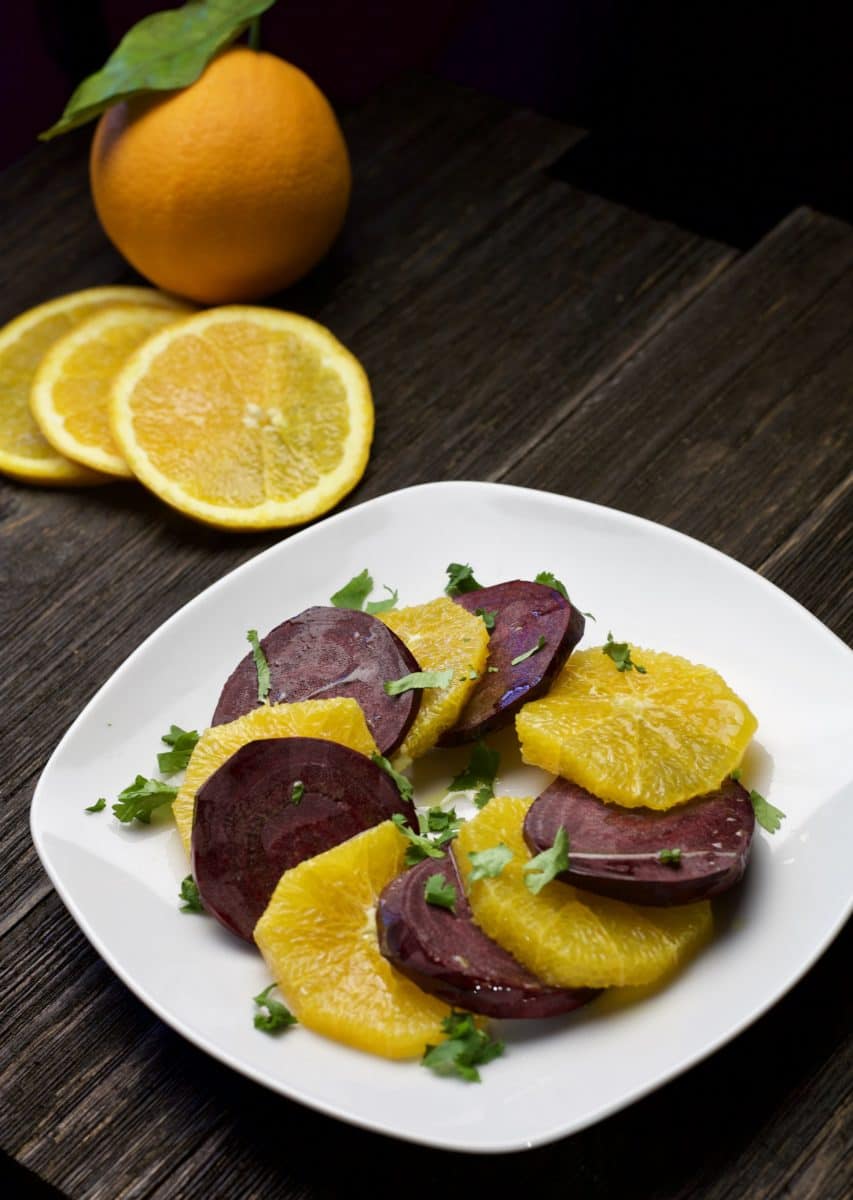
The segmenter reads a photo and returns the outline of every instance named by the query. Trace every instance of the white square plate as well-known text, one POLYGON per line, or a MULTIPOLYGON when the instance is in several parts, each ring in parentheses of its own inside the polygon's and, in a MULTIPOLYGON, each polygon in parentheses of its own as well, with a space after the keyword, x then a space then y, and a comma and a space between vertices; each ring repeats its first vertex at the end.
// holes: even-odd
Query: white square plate
MULTIPOLYGON (((490 483, 437 483, 385 495, 290 537, 210 587, 147 639, 85 708, 54 752, 36 788, 31 811, 32 836, 47 872, 83 932, 120 977, 162 1019, 210 1054, 277 1092, 357 1125, 424 1144, 476 1152, 508 1151, 539 1145, 581 1129, 649 1092, 724 1044, 775 1002, 809 968, 841 926, 851 906, 849 858, 853 820, 851 660, 847 648, 803 608, 753 572, 692 539, 632 516, 576 500, 490 483), (485 1068, 480 1086, 436 1076, 414 1063, 394 1063, 362 1054, 295 1027, 274 1039, 254 1029, 251 997, 270 981, 260 956, 209 919, 180 913, 176 894, 188 867, 170 820, 128 829, 107 811, 93 816, 82 811, 100 795, 111 799, 139 773, 153 774, 161 735, 173 721, 189 729, 206 726, 223 682, 246 650, 246 629, 266 630, 310 605, 328 603, 329 595, 365 566, 379 585, 399 587, 402 604, 423 602, 441 593, 450 561, 470 562, 484 584, 551 571, 564 581, 579 606, 594 613, 583 644, 601 643, 610 629, 617 639, 678 653, 716 668, 757 714, 760 729, 745 762, 744 779, 788 815, 774 838, 759 830, 747 879, 737 894, 717 905, 717 934, 712 944, 667 987, 640 1002, 619 1006, 602 1000, 562 1019, 495 1024, 508 1050, 485 1068)), ((499 776, 499 792, 534 795, 548 778, 508 756, 499 776)), ((451 774, 428 769, 416 778, 422 799, 451 774)))

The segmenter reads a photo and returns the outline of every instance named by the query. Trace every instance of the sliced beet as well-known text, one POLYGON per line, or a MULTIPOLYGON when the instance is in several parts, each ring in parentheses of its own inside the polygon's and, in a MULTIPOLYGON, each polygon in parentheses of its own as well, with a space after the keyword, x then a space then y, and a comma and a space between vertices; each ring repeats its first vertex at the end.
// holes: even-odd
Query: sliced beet
POLYGON ((192 871, 205 907, 227 927, 251 942, 253 931, 284 871, 401 812, 412 825, 417 825, 413 806, 403 800, 391 778, 367 757, 339 744, 312 738, 259 739, 243 746, 209 777, 197 794, 192 835, 192 871), (302 793, 293 789, 298 781, 302 783, 302 793))
POLYGON ((495 613, 495 624, 490 637, 488 668, 478 683, 454 728, 442 737, 440 744, 447 746, 469 742, 510 723, 521 706, 545 693, 583 635, 585 624, 584 616, 556 590, 543 584, 516 580, 454 596, 455 601, 472 613, 479 608, 495 613), (542 648, 514 665, 512 661, 538 645, 540 637, 545 639, 542 648))
MULTIPOLYGON (((270 669, 269 700, 271 704, 337 697, 353 697, 361 707, 370 730, 383 756, 398 748, 418 712, 421 692, 412 690, 393 697, 385 694, 382 684, 420 670, 419 664, 401 640, 376 617, 358 611, 319 606, 310 608, 272 629, 260 643, 270 669)), ((252 652, 244 657, 224 685, 212 719, 213 725, 231 721, 254 709, 259 703, 257 672, 252 652)))
POLYGON ((744 874, 749 856, 755 820, 749 793, 735 781, 728 778, 718 790, 666 811, 624 807, 604 802, 574 783, 558 778, 529 808, 524 825, 524 837, 534 855, 551 847, 561 825, 569 836, 569 869, 558 877, 582 889, 632 903, 662 906, 690 903, 716 895, 735 885, 744 874), (681 851, 676 861, 660 861, 660 852, 681 851))
POLYGON ((454 857, 450 852, 442 859, 426 859, 391 882, 382 892, 377 908, 377 927, 381 952, 396 968, 423 989, 454 1006, 497 1018, 540 1018, 566 1013, 588 1001, 597 993, 591 989, 565 989, 545 985, 500 946, 485 935, 474 922, 454 857), (424 893, 429 877, 438 873, 457 890, 455 913, 427 902, 424 893))

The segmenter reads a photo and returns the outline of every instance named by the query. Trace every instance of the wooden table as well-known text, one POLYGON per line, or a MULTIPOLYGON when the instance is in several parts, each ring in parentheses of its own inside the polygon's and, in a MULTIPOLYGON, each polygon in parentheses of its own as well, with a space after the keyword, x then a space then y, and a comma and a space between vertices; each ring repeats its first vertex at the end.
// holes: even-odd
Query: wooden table
MULTIPOLYGON (((853 340, 853 230, 837 220, 801 208, 746 254, 575 189, 548 172, 583 135, 581 131, 427 79, 409 79, 352 113, 345 122, 358 182, 347 232, 327 262, 285 302, 328 325, 363 360, 375 388, 377 435, 368 472, 348 505, 414 482, 446 479, 501 480, 585 498, 651 518, 711 543, 780 585, 842 636, 853 633, 848 522, 853 340)), ((205 1056, 156 1019, 99 960, 54 893, 31 844, 26 817, 35 781, 64 729, 134 647, 200 590, 283 535, 230 536, 190 524, 130 483, 90 492, 40 490, 2 481, 3 778, 2 835, 2 1141, 17 1196, 40 1182, 75 1198, 336 1198, 363 1184, 371 1197, 528 1194, 541 1189, 579 1197, 841 1198, 852 1184, 844 1156, 850 1056, 850 988, 840 939, 788 997, 723 1051, 640 1103, 573 1138, 527 1154, 482 1159, 417 1148, 344 1126, 273 1095, 205 1056)), ((58 293, 132 278, 95 223, 86 185, 86 130, 38 150, 0 178, 1 320, 58 293)))

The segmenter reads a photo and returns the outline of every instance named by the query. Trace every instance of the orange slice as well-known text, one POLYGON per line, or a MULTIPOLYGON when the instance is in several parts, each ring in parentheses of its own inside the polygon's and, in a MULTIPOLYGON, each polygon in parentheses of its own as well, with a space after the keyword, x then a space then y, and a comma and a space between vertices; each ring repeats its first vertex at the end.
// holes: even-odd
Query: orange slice
POLYGON ((573 653, 545 698, 526 704, 515 720, 524 761, 577 782, 602 799, 625 805, 664 809, 714 789, 739 763, 758 723, 750 710, 715 671, 671 654, 630 647, 631 659, 646 669, 645 675, 633 670, 621 672, 600 647, 573 653))
POLYGON ((403 870, 407 840, 391 822, 385 822, 284 873, 253 935, 292 1012, 305 1027, 354 1047, 392 1059, 421 1056, 427 1044, 445 1040, 441 1022, 451 1013, 449 1008, 402 976, 380 955, 374 907, 383 888, 403 870))
POLYGON ((663 977, 711 935, 712 919, 708 901, 669 908, 639 907, 592 895, 555 880, 535 895, 526 887, 523 867, 531 858, 522 835, 523 820, 531 800, 503 797, 494 799, 462 827, 453 847, 464 880, 472 868, 467 854, 504 844, 514 855, 498 876, 475 881, 468 891, 474 917, 483 930, 547 983, 567 987, 600 987, 648 984, 663 977))
POLYGON ((294 314, 266 308, 231 306, 202 312, 156 334, 131 356, 114 383, 111 415, 113 432, 121 452, 137 477, 163 500, 188 516, 224 528, 270 528, 306 522, 327 511, 355 486, 366 468, 373 429, 373 406, 367 377, 357 360, 322 326, 294 314))

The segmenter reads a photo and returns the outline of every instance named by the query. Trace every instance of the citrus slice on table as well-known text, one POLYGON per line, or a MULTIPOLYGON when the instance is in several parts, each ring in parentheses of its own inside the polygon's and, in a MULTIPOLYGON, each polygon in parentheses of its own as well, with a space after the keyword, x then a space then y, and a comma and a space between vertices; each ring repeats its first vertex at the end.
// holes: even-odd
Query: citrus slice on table
POLYGON ((198 314, 150 338, 128 361, 113 385, 112 426, 121 452, 138 478, 165 501, 188 516, 224 528, 270 528, 305 522, 327 511, 355 486, 366 468, 373 429, 373 406, 368 380, 358 361, 327 329, 301 316, 265 308, 232 305, 198 314))
POLYGON ((739 763, 758 725, 754 715, 717 672, 677 656, 631 646, 630 657, 646 671, 619 670, 612 658, 599 647, 573 653, 546 697, 525 705, 515 721, 524 761, 572 780, 602 799, 631 807, 667 808, 713 790, 739 763))
POLYGON ((30 400, 32 413, 44 436, 59 453, 92 469, 120 477, 132 477, 133 473, 119 452, 112 435, 109 413, 111 382, 125 361, 149 336, 194 310, 177 304, 173 306, 135 305, 108 308, 91 316, 57 341, 46 353, 35 373, 30 400))
POLYGON ((453 727, 485 667, 488 655, 489 636, 484 623, 447 597, 441 597, 428 603, 377 614, 378 618, 398 636, 415 657, 422 671, 452 669, 452 676, 448 687, 423 689, 420 709, 399 751, 413 760, 434 747, 442 733, 453 727))
POLYGON ((442 1020, 451 1015, 448 1006, 420 989, 391 966, 379 951, 375 911, 380 892, 403 870, 407 840, 392 822, 384 822, 284 873, 253 935, 291 1011, 305 1027, 357 1048, 392 1059, 420 1056, 427 1045, 443 1041, 442 1020))
POLYGON ((149 305, 174 309, 178 302, 151 288, 115 286, 86 289, 49 301, 25 312, 0 329, 0 471, 27 482, 54 485, 106 483, 109 477, 91 470, 57 452, 39 429, 30 409, 31 390, 36 371, 44 356, 57 340, 100 310, 118 305, 149 305))
POLYGON ((464 823, 452 847, 465 882, 473 866, 468 855, 504 844, 513 856, 496 877, 477 880, 467 890, 476 924, 546 983, 564 987, 599 987, 649 984, 663 977, 709 937, 713 926, 709 901, 666 908, 640 907, 590 894, 554 879, 535 895, 525 883, 524 866, 532 860, 521 830, 531 799, 500 797, 491 800, 475 817, 464 823))
POLYGON ((193 751, 182 783, 172 806, 172 812, 186 851, 189 857, 196 794, 209 777, 242 746, 255 740, 280 737, 311 738, 336 742, 367 756, 377 752, 377 746, 369 731, 361 708, 354 699, 341 697, 325 700, 310 700, 289 704, 263 705, 232 721, 208 728, 201 735, 193 751))

